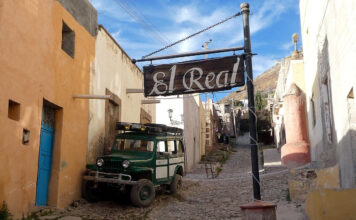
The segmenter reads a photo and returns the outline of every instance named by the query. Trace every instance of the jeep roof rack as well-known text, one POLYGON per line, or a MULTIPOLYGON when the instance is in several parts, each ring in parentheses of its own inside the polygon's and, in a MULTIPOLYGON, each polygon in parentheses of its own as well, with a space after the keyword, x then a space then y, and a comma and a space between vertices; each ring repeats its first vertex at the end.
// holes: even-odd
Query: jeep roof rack
POLYGON ((148 123, 144 124, 138 123, 118 122, 116 122, 116 130, 129 131, 133 131, 147 133, 167 133, 183 135, 183 129, 175 127, 171 127, 166 125, 160 124, 148 123))

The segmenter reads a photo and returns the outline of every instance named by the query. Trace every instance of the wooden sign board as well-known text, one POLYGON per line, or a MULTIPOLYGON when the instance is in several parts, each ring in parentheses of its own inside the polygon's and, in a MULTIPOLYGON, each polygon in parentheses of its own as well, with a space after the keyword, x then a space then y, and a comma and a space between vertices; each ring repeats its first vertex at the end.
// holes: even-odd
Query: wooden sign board
POLYGON ((144 92, 145 96, 165 96, 182 94, 197 93, 225 90, 231 89, 231 88, 244 85, 244 64, 242 56, 235 55, 227 57, 190 61, 170 64, 143 66, 144 74, 144 92))

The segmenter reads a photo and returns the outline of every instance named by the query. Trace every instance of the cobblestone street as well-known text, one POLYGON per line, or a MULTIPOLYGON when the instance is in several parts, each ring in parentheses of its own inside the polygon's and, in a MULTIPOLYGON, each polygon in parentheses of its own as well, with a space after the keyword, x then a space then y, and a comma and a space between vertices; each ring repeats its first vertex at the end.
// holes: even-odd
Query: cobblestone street
MULTIPOLYGON (((80 202, 74 206, 61 211, 56 211, 49 216, 42 216, 41 219, 120 219, 241 219, 241 212, 239 206, 252 201, 252 185, 250 151, 248 147, 241 146, 233 147, 233 151, 228 161, 223 165, 222 170, 217 178, 213 179, 206 179, 205 169, 198 168, 184 177, 183 188, 180 193, 172 196, 162 192, 158 191, 155 202, 151 207, 145 208, 138 208, 134 207, 129 203, 121 201, 103 201, 96 203, 92 203, 80 202)), ((260 175, 261 181, 261 195, 263 200, 275 202, 278 205, 277 212, 278 219, 305 219, 300 205, 288 201, 288 197, 287 170, 281 166, 279 159, 280 157, 277 149, 268 149, 264 151, 265 165, 265 171, 260 175)))
MULTIPOLYGON (((205 170, 198 170, 193 174, 188 174, 185 179, 185 184, 190 187, 182 193, 183 201, 179 200, 174 200, 167 203, 161 204, 159 208, 155 208, 148 216, 152 219, 239 219, 241 215, 239 206, 249 202, 253 201, 252 186, 250 150, 248 147, 236 147, 231 155, 229 160, 224 165, 220 174, 217 179, 206 179, 205 170)), ((287 170, 282 167, 279 161, 272 161, 276 158, 279 158, 278 153, 275 149, 270 149, 265 151, 265 171, 261 176, 261 191, 262 199, 268 201, 272 201, 280 205, 277 211, 280 216, 279 219, 303 219, 303 215, 298 215, 296 205, 287 203, 288 195, 287 170), (295 212, 293 218, 290 214, 295 212)))

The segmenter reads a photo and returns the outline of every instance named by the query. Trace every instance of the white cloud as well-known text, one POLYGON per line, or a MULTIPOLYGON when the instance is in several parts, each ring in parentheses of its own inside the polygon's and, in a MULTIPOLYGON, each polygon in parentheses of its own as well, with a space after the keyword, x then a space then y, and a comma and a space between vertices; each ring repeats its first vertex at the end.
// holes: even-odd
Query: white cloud
POLYGON ((283 50, 288 50, 288 51, 292 49, 293 47, 293 43, 291 42, 288 42, 281 44, 280 48, 283 50))
POLYGON ((134 22, 134 19, 132 18, 121 8, 119 3, 115 0, 90 0, 90 3, 96 8, 98 12, 113 19, 113 20, 120 21, 125 21, 134 22))
POLYGON ((121 33, 121 30, 120 29, 115 32, 111 34, 113 38, 114 38, 117 42, 119 38, 121 33))
POLYGON ((253 63, 253 69, 254 77, 258 76, 259 75, 270 68, 275 65, 277 61, 276 60, 274 56, 264 56, 256 55, 258 56, 254 56, 252 61, 253 63))

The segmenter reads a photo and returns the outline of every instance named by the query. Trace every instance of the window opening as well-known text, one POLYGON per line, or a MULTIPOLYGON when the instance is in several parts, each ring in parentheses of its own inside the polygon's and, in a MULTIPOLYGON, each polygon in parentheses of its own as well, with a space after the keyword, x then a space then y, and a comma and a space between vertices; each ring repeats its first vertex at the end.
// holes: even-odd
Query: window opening
POLYGON ((22 142, 24 145, 28 145, 30 140, 30 131, 26 129, 23 129, 23 135, 22 142))
POLYGON ((224 107, 224 111, 225 113, 229 113, 230 111, 230 105, 228 104, 227 103, 224 107))
POLYGON ((61 46, 62 50, 66 52, 67 54, 73 58, 74 58, 75 46, 75 32, 71 29, 69 27, 66 23, 63 22, 62 25, 62 42, 61 46))
POLYGON ((332 140, 331 121, 331 115, 330 96, 330 90, 328 80, 328 78, 325 78, 324 82, 323 82, 321 90, 322 92, 323 101, 324 111, 324 117, 327 135, 328 143, 331 144, 332 144, 332 140))
POLYGON ((313 126, 314 128, 316 124, 316 117, 315 106, 314 99, 314 95, 312 95, 312 97, 310 101, 311 101, 312 114, 312 118, 313 126))
POLYGON ((11 120, 19 121, 20 117, 20 104, 12 100, 9 100, 8 107, 8 118, 13 119, 11 120))

